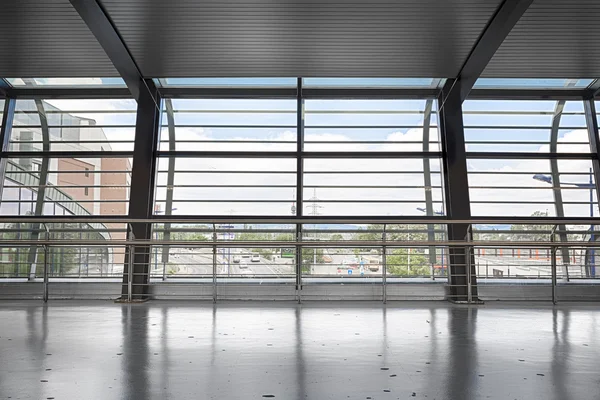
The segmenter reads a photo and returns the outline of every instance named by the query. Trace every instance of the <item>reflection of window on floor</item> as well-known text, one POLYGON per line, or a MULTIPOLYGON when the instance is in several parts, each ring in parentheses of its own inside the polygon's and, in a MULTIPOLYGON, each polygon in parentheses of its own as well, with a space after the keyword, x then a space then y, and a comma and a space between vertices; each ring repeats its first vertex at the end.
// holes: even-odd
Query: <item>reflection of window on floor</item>
POLYGON ((503 272, 504 272, 503 270, 493 269, 493 276, 496 277, 503 277, 503 272))

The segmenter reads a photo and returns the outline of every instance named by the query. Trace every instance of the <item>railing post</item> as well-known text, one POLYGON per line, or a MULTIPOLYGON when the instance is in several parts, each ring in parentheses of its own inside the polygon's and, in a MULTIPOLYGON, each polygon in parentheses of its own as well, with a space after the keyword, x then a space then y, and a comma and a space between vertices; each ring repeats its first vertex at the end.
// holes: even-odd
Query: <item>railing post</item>
MULTIPOLYGON (((43 247, 44 251, 43 277, 43 300, 45 303, 48 301, 49 293, 48 282, 49 284, 48 266, 49 250, 49 246, 47 242, 43 247)), ((46 241, 50 241, 50 231, 48 227, 45 223, 41 223, 44 227, 46 235, 46 241)))
POLYGON ((298 304, 301 304, 302 300, 301 298, 302 284, 302 246, 298 244, 302 239, 302 230, 300 224, 295 224, 296 233, 295 237, 296 251, 296 295, 298 304))
POLYGON ((386 229, 387 225, 384 223, 382 236, 382 240, 384 244, 382 247, 382 278, 383 290, 382 299, 384 304, 388 303, 387 302, 387 256, 386 258, 387 250, 387 246, 385 245, 386 239, 386 229))
POLYGON ((467 245, 465 248, 466 258, 466 263, 467 269, 466 267, 467 285, 467 303, 470 304, 472 303, 472 285, 471 278, 472 274, 471 267, 472 269, 471 254, 471 246, 467 245))
POLYGON ((48 261, 49 251, 48 247, 50 247, 46 244, 42 247, 44 248, 44 252, 43 281, 43 301, 46 303, 48 300, 49 293, 48 290, 48 278, 49 280, 48 271, 48 261))
POLYGON ((127 294, 127 298, 128 302, 132 302, 133 275, 133 270, 134 264, 133 260, 134 256, 134 245, 129 245, 128 268, 127 283, 128 287, 127 294))
POLYGON ((557 304, 557 295, 556 291, 557 285, 557 273, 556 252, 555 239, 555 235, 556 225, 552 231, 550 238, 551 246, 551 270, 552 292, 552 300, 553 304, 557 304))
POLYGON ((213 234, 212 238, 213 242, 212 250, 213 254, 212 267, 212 291, 213 303, 216 303, 217 299, 217 245, 216 247, 217 239, 216 226, 217 225, 213 224, 213 234))

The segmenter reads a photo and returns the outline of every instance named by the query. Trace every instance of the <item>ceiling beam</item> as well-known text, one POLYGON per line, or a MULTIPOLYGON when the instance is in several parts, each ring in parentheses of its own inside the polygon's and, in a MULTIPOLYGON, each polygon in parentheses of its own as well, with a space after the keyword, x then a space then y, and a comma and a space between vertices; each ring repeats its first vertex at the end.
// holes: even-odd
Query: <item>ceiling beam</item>
POLYGON ((600 79, 595 79, 586 89, 584 98, 587 99, 593 99, 599 96, 600 96, 600 79))
POLYGON ((9 93, 12 88, 11 86, 5 79, 1 78, 0 79, 0 94, 2 97, 6 97, 10 94, 9 93))
MULTIPOLYGON (((460 95, 461 101, 464 101, 480 76, 492 58, 507 36, 534 0, 504 0, 498 8, 473 48, 462 67, 457 78, 460 82, 460 85, 453 85, 447 88, 449 90, 460 90, 460 95)), ((450 93, 448 92, 444 98, 447 98, 450 93)), ((450 79, 448 83, 452 82, 450 79)))
POLYGON ((69 0, 72 5, 86 24, 104 50, 123 79, 134 98, 138 100, 142 91, 147 91, 157 104, 157 100, 154 95, 157 92, 148 86, 153 85, 152 81, 144 79, 139 68, 120 35, 106 12, 97 0, 69 0))

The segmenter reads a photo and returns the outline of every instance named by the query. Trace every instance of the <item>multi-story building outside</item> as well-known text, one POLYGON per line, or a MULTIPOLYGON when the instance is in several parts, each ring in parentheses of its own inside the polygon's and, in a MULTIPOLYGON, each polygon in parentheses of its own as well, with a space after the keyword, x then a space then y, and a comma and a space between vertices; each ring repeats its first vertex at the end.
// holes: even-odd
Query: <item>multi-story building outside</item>
MULTIPOLYGON (((54 158, 31 157, 9 158, 4 165, 5 172, 0 193, 2 200, 0 204, 0 215, 73 215, 122 216, 127 214, 130 180, 131 162, 129 158, 109 157, 78 157, 77 152, 108 152, 112 150, 110 141, 101 127, 96 127, 96 120, 73 115, 66 113, 46 102, 42 102, 48 126, 48 137, 44 138, 37 106, 33 101, 20 101, 15 114, 10 140, 9 150, 15 152, 60 151, 63 156, 54 158), (36 201, 38 192, 44 190, 44 203, 40 206, 36 201), (72 152, 73 156, 64 158, 64 152, 72 152), (46 176, 42 173, 46 162, 46 176), (42 180, 47 181, 44 186, 42 180)), ((104 239, 124 239, 126 234, 123 224, 105 223, 101 224, 89 224, 86 229, 98 232, 104 239)), ((114 266, 122 265, 124 261, 124 251, 111 251, 102 256, 100 269, 104 268, 110 272, 114 266)), ((2 258, 3 263, 10 262, 6 254, 2 258)), ((27 249, 16 249, 17 257, 19 252, 27 251, 27 249)))

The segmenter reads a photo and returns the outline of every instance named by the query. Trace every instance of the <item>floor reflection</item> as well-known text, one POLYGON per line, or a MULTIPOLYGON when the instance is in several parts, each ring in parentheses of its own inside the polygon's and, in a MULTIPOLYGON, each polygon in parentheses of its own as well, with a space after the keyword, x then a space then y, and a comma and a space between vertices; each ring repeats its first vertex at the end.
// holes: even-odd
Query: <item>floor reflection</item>
POLYGON ((477 398, 478 378, 478 358, 476 334, 477 332, 477 319, 478 309, 473 307, 448 308, 448 321, 449 349, 448 366, 446 376, 446 390, 445 397, 451 399, 462 399, 467 400, 477 398))
MULTIPOLYGON (((151 355, 148 340, 148 316, 149 308, 144 305, 126 305, 121 308, 122 316, 122 334, 123 342, 122 369, 124 377, 123 394, 125 399, 149 399, 149 385, 148 372, 150 368, 150 360, 151 355)), ((158 368, 166 369, 166 365, 154 365, 158 368)))
POLYGON ((496 305, 472 307, 433 303, 404 303, 394 304, 356 303, 254 304, 150 303, 139 305, 119 305, 89 302, 77 307, 59 302, 46 306, 0 307, 0 355, 0 398, 172 399, 183 398, 246 399, 272 395, 280 399, 396 398, 465 399, 546 398, 568 400, 594 398, 598 385, 596 371, 600 370, 599 340, 593 332, 600 332, 600 311, 592 307, 505 307, 496 305))

